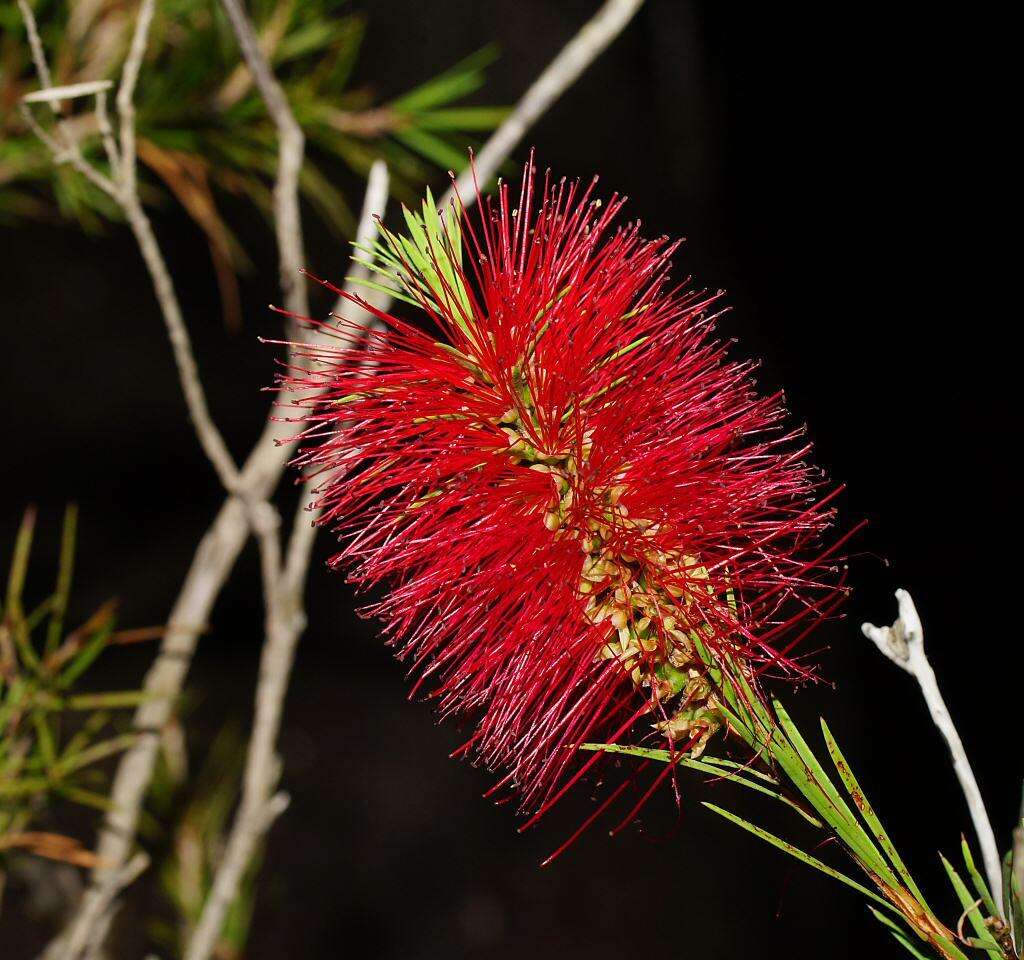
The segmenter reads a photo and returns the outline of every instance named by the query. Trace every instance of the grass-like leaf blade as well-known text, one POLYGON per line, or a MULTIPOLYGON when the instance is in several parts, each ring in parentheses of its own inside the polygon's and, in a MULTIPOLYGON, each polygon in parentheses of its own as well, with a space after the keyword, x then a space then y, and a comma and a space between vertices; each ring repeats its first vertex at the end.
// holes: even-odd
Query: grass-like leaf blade
POLYGON ((978 944, 995 960, 1001 960, 1004 956, 1003 951, 991 935, 978 908, 979 900, 972 897, 964 882, 948 859, 940 854, 940 858, 966 916, 977 935, 978 944))
POLYGON ((890 910, 897 912, 894 906, 873 891, 814 857, 763 829, 714 804, 704 801, 702 805, 800 861, 854 889, 869 899, 880 904, 890 910))
POLYGON ((925 909, 930 910, 921 892, 876 814, 839 747, 823 717, 820 722, 826 745, 837 771, 853 802, 888 859, 910 891, 925 909))

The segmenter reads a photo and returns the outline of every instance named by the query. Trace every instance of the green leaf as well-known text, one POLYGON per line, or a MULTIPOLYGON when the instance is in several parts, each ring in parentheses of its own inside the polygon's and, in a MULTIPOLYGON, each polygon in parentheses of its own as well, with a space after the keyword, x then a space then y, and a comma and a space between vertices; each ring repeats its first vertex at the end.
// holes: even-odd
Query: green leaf
POLYGON ((773 741, 772 751, 790 778, 804 794, 821 817, 830 824, 846 845, 868 870, 878 874, 890 887, 900 886, 899 881, 870 838, 861 826, 802 737, 780 701, 772 701, 781 728, 797 753, 798 763, 794 764, 791 758, 780 753, 773 741))
POLYGON ((443 139, 424 129, 408 127, 394 132, 395 139, 442 169, 457 169, 465 163, 466 156, 464 151, 453 146, 443 139))
POLYGON ((888 909, 898 913, 893 905, 871 890, 793 845, 725 810, 715 805, 705 801, 702 805, 793 857, 857 891, 869 899, 882 905, 888 909))
POLYGON ((47 653, 51 653, 59 647, 72 582, 78 514, 77 505, 69 503, 65 510, 59 565, 55 592, 53 597, 51 618, 48 625, 45 648, 47 653))
POLYGON ((62 777, 128 749, 137 741, 137 734, 131 733, 117 736, 93 745, 70 755, 66 753, 54 767, 53 772, 55 776, 62 777))
POLYGON ((35 507, 29 507, 25 512, 17 534, 8 579, 6 600, 2 621, 8 625, 22 663, 30 670, 38 674, 41 665, 38 655, 33 646, 23 611, 22 596, 32 545, 36 516, 35 507))
POLYGON ((108 618, 104 624, 98 629, 61 673, 58 682, 61 687, 68 688, 93 663, 109 642, 113 627, 113 618, 108 618))
POLYGON ((113 803, 109 798, 101 794, 75 786, 59 785, 54 788, 56 793, 73 802, 99 810, 105 813, 112 809, 113 803))
POLYGON ((36 739, 44 766, 49 767, 56 761, 56 742, 54 734, 50 727, 45 711, 37 710, 32 713, 33 726, 36 732, 36 739))
POLYGON ((20 780, 5 779, 0 781, 0 796, 11 797, 39 793, 48 789, 49 783, 46 779, 37 777, 20 780))
POLYGON ((961 849, 967 871, 975 890, 982 899, 990 916, 996 917, 1001 915, 987 884, 977 869, 971 850, 966 838, 962 835, 961 849))
MULTIPOLYGON (((1010 917, 1016 941, 1019 945, 1024 935, 1024 893, 1018 885, 1016 878, 1018 865, 1014 861, 1014 850, 1012 849, 1006 853, 1003 862, 1003 884, 1004 916, 1010 917)), ((1014 831, 1015 839, 1018 830, 1024 829, 1024 820, 1014 831)))
POLYGON ((1002 950, 992 936, 985 924, 978 907, 980 900, 975 900, 971 895, 962 879, 949 861, 940 854, 940 858, 967 918, 977 934, 978 945, 996 960, 1001 960, 1004 955, 1002 950))
POLYGON ((157 695, 144 691, 133 690, 91 694, 82 694, 70 696, 63 702, 62 706, 69 710, 79 711, 101 709, 113 709, 135 707, 148 700, 152 699, 157 695))
POLYGON ((24 620, 25 628, 29 634, 33 633, 46 616, 50 615, 53 608, 55 597, 51 596, 41 601, 33 611, 26 616, 24 620))
POLYGON ((753 791, 769 796, 787 805, 815 827, 821 828, 823 823, 782 793, 780 785, 768 775, 731 761, 703 755, 698 759, 677 754, 673 757, 671 751, 609 744, 585 743, 578 748, 587 751, 603 751, 608 753, 633 756, 666 763, 673 762, 682 767, 708 774, 720 779, 742 785, 753 791), (764 781, 751 780, 746 774, 764 781))
POLYGON ((109 714, 103 711, 96 711, 86 718, 82 725, 68 741, 65 746, 63 756, 72 756, 85 749, 94 736, 109 722, 109 714))
POLYGON ((859 784, 833 736, 824 718, 819 721, 828 750, 838 773, 855 805, 891 864, 905 883, 908 889, 925 909, 931 912, 921 892, 896 849, 859 784))
POLYGON ((416 125, 420 130, 441 131, 487 131, 496 127, 505 120, 511 111, 506 107, 463 107, 442 109, 419 113, 416 117, 416 125))
POLYGON ((933 958, 923 953, 913 942, 904 930, 895 923, 888 917, 873 907, 869 906, 868 908, 878 921, 888 928, 893 937, 913 956, 919 960, 933 960, 933 958))
POLYGON ((498 47, 492 44, 486 46, 453 66, 444 72, 390 103, 393 109, 406 113, 414 113, 447 103, 476 91, 483 83, 482 70, 498 57, 498 47))
POLYGON ((367 246, 357 245, 357 249, 366 254, 366 258, 352 257, 389 283, 382 285, 370 280, 362 281, 362 285, 374 289, 386 289, 395 296, 417 306, 438 309, 443 306, 464 332, 469 332, 465 319, 470 309, 469 296, 461 275, 461 235, 457 219, 442 218, 431 193, 428 189, 419 213, 403 206, 407 235, 386 230, 382 231, 382 240, 367 246))
POLYGON ((21 600, 33 538, 36 515, 36 508, 30 507, 24 513, 16 538, 7 584, 6 600, 4 609, 5 617, 9 619, 20 614, 21 608, 21 600))
POLYGON ((331 21, 313 21, 297 28, 284 37, 278 45, 274 53, 274 64, 278 65, 314 52, 321 53, 335 38, 336 26, 331 21))

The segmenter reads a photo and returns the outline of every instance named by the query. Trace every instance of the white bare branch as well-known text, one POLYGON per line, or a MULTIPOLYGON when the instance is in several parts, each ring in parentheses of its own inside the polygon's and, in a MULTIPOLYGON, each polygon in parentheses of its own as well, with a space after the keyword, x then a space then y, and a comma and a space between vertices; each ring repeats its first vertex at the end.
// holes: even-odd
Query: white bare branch
POLYGON ((205 904, 202 916, 189 942, 184 960, 205 960, 214 954, 224 919, 234 900, 243 877, 264 836, 274 822, 288 807, 289 797, 285 792, 277 792, 260 808, 240 808, 232 833, 221 860, 213 886, 205 904))
MULTIPOLYGON (((33 11, 26 0, 18 0, 18 5, 25 27, 34 66, 43 91, 52 87, 52 80, 44 50, 33 11)), ((57 103, 51 101, 52 110, 56 113, 58 109, 57 103)))
POLYGON ((990 890, 997 905, 1002 905, 1002 875, 998 849, 983 798, 964 747, 944 701, 933 669, 924 650, 924 632, 918 612, 910 593, 900 588, 896 592, 899 616, 892 626, 878 627, 868 623, 862 624, 862 631, 888 659, 909 673, 917 680, 933 721, 946 742, 951 754, 953 767, 964 795, 981 849, 986 876, 990 890))
MULTIPOLYGON (((276 516, 265 516, 263 526, 255 529, 260 546, 266 629, 257 688, 253 726, 247 754, 242 797, 213 885, 185 954, 185 960, 206 960, 213 955, 228 909, 236 897, 239 884, 264 835, 287 805, 286 795, 276 792, 282 764, 275 750, 295 652, 305 626, 303 596, 316 530, 316 513, 308 509, 312 499, 312 483, 305 484, 283 564, 276 516)), ((356 243, 371 244, 376 236, 378 220, 387 198, 388 182, 386 166, 380 161, 371 169, 356 243)), ((341 298, 346 309, 351 302, 341 298)))
POLYGON ((146 49, 149 33, 155 10, 155 0, 142 0, 137 17, 128 53, 122 71, 121 80, 115 100, 119 121, 121 164, 121 186, 126 199, 133 199, 137 202, 136 134, 135 123, 134 94, 146 49))
MULTIPOLYGON (((63 100, 73 99, 90 96, 109 90, 113 87, 113 82, 108 80, 101 81, 91 81, 57 87, 45 86, 39 90, 26 94, 21 98, 21 102, 28 104, 41 102, 50 103, 57 103, 63 100)), ((45 65, 45 59, 37 62, 37 71, 40 64, 45 65)))
POLYGON ((54 941, 43 954, 43 960, 70 955, 80 957, 84 960, 94 960, 99 955, 115 909, 115 900, 119 893, 133 882, 149 866, 149 857, 144 851, 137 851, 128 861, 110 870, 104 888, 88 904, 88 921, 69 931, 66 939, 54 941))
POLYGON ((283 90, 268 63, 251 22, 242 6, 241 0, 221 0, 242 53, 278 134, 278 164, 274 195, 274 216, 279 256, 280 283, 286 309, 302 317, 308 316, 309 306, 305 279, 300 272, 306 265, 299 207, 298 184, 304 156, 305 137, 294 117, 283 90))
POLYGON ((106 89, 96 92, 95 107, 95 115, 97 125, 112 174, 115 179, 119 178, 120 159, 113 131, 110 122, 107 106, 107 93, 106 89))
MULTIPOLYGON (((116 181, 112 181, 85 160, 75 142, 62 143, 50 136, 31 114, 29 103, 50 99, 55 91, 42 90, 22 98, 22 113, 34 133, 52 153, 55 162, 69 162, 119 204, 134 235, 151 278, 172 347, 182 389, 201 447, 227 490, 234 492, 238 485, 238 469, 210 413, 189 336, 171 276, 137 192, 137 185, 133 97, 153 17, 155 0, 142 0, 116 99, 121 146, 116 181)), ((71 95, 105 95, 107 85, 85 84, 86 90, 75 93, 76 87, 57 88, 65 98, 71 95)), ((30 36, 38 34, 30 12, 25 26, 30 36)), ((45 65, 45 57, 41 50, 35 61, 45 65)), ((106 123, 105 112, 101 107, 101 127, 106 123)), ((113 140, 105 138, 108 154, 113 140)))
MULTIPOLYGON (((488 140, 475 159, 475 174, 482 188, 499 169, 528 130, 579 77, 625 28, 642 5, 643 0, 608 0, 601 8, 564 47, 528 89, 511 113, 488 140)), ((474 171, 468 168, 460 174, 453 187, 441 199, 438 207, 447 208, 456 190, 467 205, 475 198, 474 171)))
MULTIPOLYGON (((29 106, 23 100, 19 105, 19 111, 32 132, 49 151, 56 166, 68 163, 99 189, 114 199, 118 200, 118 189, 116 184, 85 160, 75 142, 68 142, 63 138, 59 141, 49 134, 36 119, 29 106)), ((63 128, 58 124, 57 130, 62 134, 63 128)))

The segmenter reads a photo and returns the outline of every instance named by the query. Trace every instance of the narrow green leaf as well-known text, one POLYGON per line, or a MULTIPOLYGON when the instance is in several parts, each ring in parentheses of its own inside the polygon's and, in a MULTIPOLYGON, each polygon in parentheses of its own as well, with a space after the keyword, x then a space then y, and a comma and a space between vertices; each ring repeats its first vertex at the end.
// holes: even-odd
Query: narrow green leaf
POLYGON ((905 883, 908 889, 925 909, 931 912, 921 892, 880 821, 838 745, 823 717, 820 721, 827 748, 838 773, 855 805, 891 864, 905 883))
POLYGON ((405 113, 413 113, 450 102, 477 90, 483 83, 482 70, 498 57, 498 47, 492 44, 477 51, 439 75, 392 102, 392 108, 405 113))
POLYGON ((94 736, 104 727, 109 720, 109 714, 101 710, 93 713, 85 719, 81 726, 69 740, 65 746, 63 756, 72 756, 85 749, 94 736))
POLYGON ((677 755, 673 758, 671 751, 609 744, 585 743, 578 748, 587 751, 603 751, 609 753, 634 756, 666 763, 674 761, 677 765, 746 787, 751 790, 773 798, 787 805, 815 827, 822 828, 821 822, 782 793, 779 784, 767 775, 733 762, 704 755, 698 759, 677 755), (761 778, 763 783, 744 775, 749 774, 754 777, 761 778))
POLYGON ((60 674, 58 682, 61 687, 68 688, 91 665, 104 649, 109 641, 113 627, 113 618, 108 618, 104 624, 100 627, 60 674))
POLYGON ((949 861, 940 854, 940 858, 965 914, 975 931, 980 947, 996 960, 1003 958, 1003 952, 985 925, 984 920, 978 908, 978 901, 972 897, 962 879, 949 861))
POLYGON ((904 931, 889 918, 873 907, 868 908, 878 921, 887 927, 894 938, 913 956, 919 960, 934 960, 934 958, 925 954, 918 948, 904 931))
POLYGON ((56 742, 54 734, 50 727, 46 713, 41 710, 35 710, 32 715, 33 726, 36 732, 36 739, 44 766, 48 768, 56 761, 56 742))
POLYGON ((91 694, 81 694, 68 697, 63 704, 64 708, 77 711, 101 709, 113 709, 135 707, 148 700, 154 698, 155 694, 144 691, 133 690, 91 694))
POLYGON ((899 881, 869 836, 861 826, 804 740, 781 702, 772 701, 781 728, 797 753, 799 764, 795 765, 788 757, 783 757, 773 744, 772 751, 788 775, 804 794, 821 817, 830 824, 851 851, 867 869, 877 874, 892 887, 901 886, 899 881))
POLYGON ((35 507, 29 507, 25 512, 17 534, 8 578, 5 608, 5 616, 9 618, 20 615, 21 607, 21 598, 28 566, 34 531, 36 512, 35 507))
POLYGON ((993 917, 997 917, 1001 915, 1000 911, 995 902, 986 882, 977 869, 971 850, 966 837, 962 836, 961 849, 967 871, 975 890, 984 902, 988 914, 993 917))
POLYGON ((25 512, 16 538, 8 580, 6 602, 3 614, 3 621, 8 625, 19 655, 24 666, 35 673, 39 672, 40 660, 33 647, 22 607, 22 596, 33 538, 36 515, 35 507, 29 507, 25 512))
MULTIPOLYGON (((1003 861, 1003 885, 1004 915, 1010 918, 1013 930, 1018 943, 1024 935, 1024 893, 1019 886, 1015 874, 1014 852, 1012 848, 1006 854, 1003 861)), ((1023 828, 1019 825, 1014 832, 1023 828)))
POLYGON ((46 791, 49 787, 48 781, 44 778, 37 777, 18 780, 5 779, 0 781, 0 796, 21 796, 46 791))
POLYGON ((353 275, 346 278, 346 282, 369 289, 388 294, 397 299, 414 306, 419 306, 419 303, 412 297, 401 290, 394 287, 376 282, 368 279, 353 275))
POLYGON ((397 140, 429 161, 435 164, 442 169, 454 169, 460 167, 465 161, 465 156, 462 150, 456 148, 441 138, 426 130, 413 127, 408 127, 397 131, 393 135, 397 140))
POLYGON ((41 602, 25 617, 24 621, 25 629, 31 635, 47 615, 52 611, 55 598, 52 596, 46 598, 41 602))
POLYGON ((129 749, 137 740, 137 735, 132 733, 117 736, 95 744, 71 755, 65 755, 55 766, 53 771, 56 776, 63 777, 76 771, 122 751, 129 749))
POLYGON ((113 806, 112 801, 107 797, 99 793, 78 787, 65 785, 59 785, 55 788, 55 792, 67 799, 84 806, 90 807, 107 813, 113 806))
POLYGON ((709 802, 702 802, 702 805, 715 812, 751 833, 804 863, 837 880, 890 910, 897 912, 895 907, 876 893, 791 844, 727 811, 709 802))
POLYGON ((496 127, 506 119, 510 112, 508 107, 464 107, 440 109, 417 113, 415 122, 417 126, 424 130, 457 131, 487 131, 496 127))
POLYGON ((47 654, 52 653, 60 644, 73 575, 78 515, 77 505, 70 502, 65 509, 57 580, 52 605, 52 614, 48 625, 45 646, 47 654))

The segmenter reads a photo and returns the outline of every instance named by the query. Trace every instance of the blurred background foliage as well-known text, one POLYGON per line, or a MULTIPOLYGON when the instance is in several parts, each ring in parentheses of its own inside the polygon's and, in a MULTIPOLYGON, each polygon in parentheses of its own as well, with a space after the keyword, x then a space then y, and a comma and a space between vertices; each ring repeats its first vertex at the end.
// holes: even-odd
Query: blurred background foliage
MULTIPOLYGON (((201 759, 201 767, 190 776, 184 728, 177 720, 166 729, 148 804, 155 823, 161 825, 150 843, 164 853, 159 868, 159 886, 162 902, 154 904, 154 914, 146 923, 148 935, 166 956, 180 956, 191 938, 211 889, 239 792, 246 747, 246 733, 236 722, 229 722, 216 733, 201 759)), ((248 867, 225 919, 215 952, 217 960, 231 960, 242 955, 250 930, 255 901, 256 881, 263 859, 260 849, 248 867)))
MULTIPOLYGON (((382 103, 369 88, 351 83, 368 22, 344 0, 256 0, 249 6, 263 49, 282 84, 308 142, 300 184, 303 199, 334 235, 353 236, 359 205, 337 187, 337 175, 345 170, 363 177, 377 158, 388 162, 393 196, 408 203, 419 197, 423 183, 437 171, 462 166, 468 144, 504 119, 506 108, 466 104, 483 85, 498 49, 490 44, 401 95, 382 103)), ((227 197, 253 204, 269 222, 277 157, 276 134, 217 0, 167 0, 158 6, 136 96, 139 158, 144 172, 139 188, 145 204, 179 203, 205 236, 216 273, 226 324, 236 330, 241 320, 237 274, 253 267, 224 210, 227 197)), ((17 106, 20 97, 38 87, 18 6, 12 2, 0 8, 0 223, 10 226, 26 220, 62 216, 93 232, 120 216, 112 201, 68 166, 53 166, 47 151, 27 128, 17 106)), ((117 0, 31 0, 56 86, 118 77, 130 38, 136 4, 117 0)), ((65 131, 100 168, 105 167, 94 113, 75 115, 66 101, 59 108, 65 131)))
MULTIPOLYGON (((8 875, 31 889, 42 920, 51 925, 77 893, 80 879, 60 866, 91 868, 97 863, 94 853, 66 832, 68 823, 85 824, 81 817, 68 817, 68 806, 106 812, 111 761, 133 743, 129 712, 145 695, 137 690, 93 691, 88 671, 108 648, 157 639, 163 628, 116 629, 116 599, 104 603, 77 628, 65 630, 75 560, 77 507, 67 507, 52 593, 30 603, 25 598, 36 520, 35 509, 27 509, 14 544, 0 618, 0 918, 8 875)), ((147 934, 169 956, 180 956, 197 922, 223 851, 225 833, 237 799, 246 743, 244 732, 234 721, 225 725, 212 740, 197 771, 190 775, 185 735, 180 716, 162 731, 159 761, 141 826, 147 845, 158 859, 160 898, 150 900, 147 934)), ((225 920, 216 955, 223 960, 241 956, 250 929, 260 856, 250 866, 225 920)), ((190 698, 185 696, 177 709, 188 712, 190 698)), ((96 825, 86 824, 86 837, 91 838, 96 825)))
POLYGON ((103 811, 107 809, 105 762, 130 747, 134 735, 124 731, 127 709, 139 704, 142 694, 137 691, 79 692, 78 687, 99 657, 110 647, 159 637, 160 629, 115 630, 116 601, 104 602, 82 625, 67 631, 65 621, 73 575, 77 511, 69 506, 65 516, 59 562, 51 594, 27 605, 25 590, 35 523, 35 511, 26 511, 14 546, 0 621, 0 893, 12 859, 25 853, 90 868, 96 858, 77 841, 54 830, 60 819, 56 808, 64 801, 103 811))

